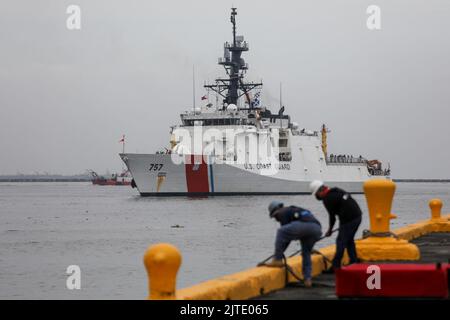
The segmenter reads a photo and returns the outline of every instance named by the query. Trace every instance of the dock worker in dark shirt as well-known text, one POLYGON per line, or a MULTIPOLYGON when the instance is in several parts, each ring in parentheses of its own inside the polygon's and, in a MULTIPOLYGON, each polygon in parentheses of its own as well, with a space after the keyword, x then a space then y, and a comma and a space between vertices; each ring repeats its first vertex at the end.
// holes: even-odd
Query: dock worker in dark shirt
POLYGON ((339 232, 336 241, 336 252, 333 261, 333 268, 335 269, 340 268, 345 249, 347 249, 350 264, 358 261, 354 238, 362 219, 362 213, 358 204, 349 193, 339 188, 330 188, 321 181, 317 180, 310 183, 310 187, 311 193, 315 196, 317 200, 322 201, 329 215, 329 228, 325 235, 330 237, 338 215, 339 220, 339 232))
POLYGON ((311 254, 314 244, 320 239, 322 232, 320 223, 309 210, 304 209, 300 207, 292 206, 284 207, 284 204, 278 201, 272 201, 269 206, 270 217, 276 219, 281 225, 277 232, 275 246, 275 252, 273 260, 265 265, 272 267, 283 267, 284 265, 282 261, 284 252, 292 240, 300 240, 302 251, 302 269, 305 287, 312 287, 311 274, 312 267, 311 258, 311 254))

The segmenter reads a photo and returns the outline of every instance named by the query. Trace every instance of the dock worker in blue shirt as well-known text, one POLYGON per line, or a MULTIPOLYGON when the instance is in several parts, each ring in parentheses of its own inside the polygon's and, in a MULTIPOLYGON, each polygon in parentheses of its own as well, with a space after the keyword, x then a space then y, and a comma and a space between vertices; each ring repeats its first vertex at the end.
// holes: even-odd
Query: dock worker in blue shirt
POLYGON ((275 251, 274 258, 266 265, 272 267, 283 267, 284 265, 282 260, 284 252, 292 240, 300 240, 302 251, 302 269, 305 287, 312 287, 311 275, 312 267, 311 258, 311 254, 314 244, 320 239, 322 232, 320 223, 309 210, 304 209, 300 207, 292 206, 284 207, 284 203, 277 201, 272 201, 269 206, 270 217, 276 219, 281 225, 277 231, 275 245, 275 251))

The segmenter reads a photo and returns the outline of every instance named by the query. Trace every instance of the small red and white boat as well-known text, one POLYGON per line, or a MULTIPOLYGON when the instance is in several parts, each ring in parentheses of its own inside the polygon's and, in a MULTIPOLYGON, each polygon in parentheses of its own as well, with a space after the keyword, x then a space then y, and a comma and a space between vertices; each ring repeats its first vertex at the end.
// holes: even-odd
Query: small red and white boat
POLYGON ((124 170, 121 174, 113 174, 109 177, 102 176, 93 171, 90 171, 90 172, 92 176, 92 183, 95 185, 100 185, 104 186, 108 185, 115 185, 120 186, 127 185, 131 185, 132 180, 132 176, 128 170, 124 170))

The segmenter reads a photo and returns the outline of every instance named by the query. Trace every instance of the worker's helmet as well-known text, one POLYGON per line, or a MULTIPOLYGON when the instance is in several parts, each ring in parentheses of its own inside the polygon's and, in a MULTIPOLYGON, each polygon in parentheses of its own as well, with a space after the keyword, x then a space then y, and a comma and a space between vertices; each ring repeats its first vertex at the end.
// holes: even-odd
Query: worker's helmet
POLYGON ((324 184, 322 181, 319 180, 315 180, 311 182, 309 187, 312 195, 315 195, 317 192, 324 184))
POLYGON ((278 201, 272 201, 269 205, 268 209, 270 214, 270 217, 273 217, 274 212, 278 209, 283 207, 285 205, 282 202, 278 201))

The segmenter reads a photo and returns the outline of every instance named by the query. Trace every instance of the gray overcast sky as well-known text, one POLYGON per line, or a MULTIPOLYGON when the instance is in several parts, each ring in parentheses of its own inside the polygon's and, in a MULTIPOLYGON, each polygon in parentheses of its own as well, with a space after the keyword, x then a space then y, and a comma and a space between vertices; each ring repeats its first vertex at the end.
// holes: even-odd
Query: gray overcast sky
POLYGON ((23 172, 79 173, 89 168, 100 171, 121 169, 119 137, 125 132, 128 152, 153 152, 169 144, 169 125, 179 123, 179 113, 192 106, 192 64, 197 66, 197 101, 205 92, 200 88, 204 80, 212 80, 223 72, 216 62, 223 51, 223 42, 231 39, 230 6, 238 6, 238 33, 244 35, 250 44, 250 52, 243 57, 250 64, 249 80, 264 80, 263 103, 278 109, 278 88, 281 80, 286 111, 300 126, 318 130, 323 122, 332 130, 329 140, 330 153, 363 155, 389 162, 395 178, 450 178, 450 125, 450 2, 446 0, 410 0, 276 1, 222 0, 117 1, 105 0, 38 1, 2 0, 0 7, 0 174, 23 172), (66 7, 71 4, 80 4, 82 12, 82 30, 69 32, 66 27, 66 7), (370 32, 366 27, 366 9, 371 3, 380 6, 382 30, 370 32))

